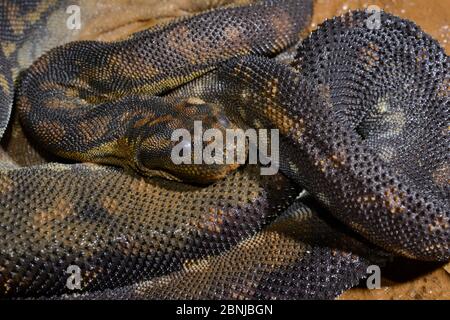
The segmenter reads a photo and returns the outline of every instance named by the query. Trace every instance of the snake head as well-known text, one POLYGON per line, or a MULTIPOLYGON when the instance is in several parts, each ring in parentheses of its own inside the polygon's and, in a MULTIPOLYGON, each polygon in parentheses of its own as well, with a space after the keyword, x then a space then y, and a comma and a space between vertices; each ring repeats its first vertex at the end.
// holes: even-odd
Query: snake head
POLYGON ((169 104, 164 102, 158 109, 163 111, 159 114, 153 114, 147 118, 142 118, 134 123, 131 142, 133 153, 130 166, 135 170, 146 176, 161 176, 179 181, 198 184, 207 184, 222 179, 229 173, 237 169, 242 162, 233 156, 227 161, 227 159, 231 154, 240 155, 244 162, 247 156, 247 148, 246 143, 241 147, 234 143, 227 146, 226 141, 227 131, 238 129, 219 106, 206 103, 202 100, 197 98, 185 98, 169 104))

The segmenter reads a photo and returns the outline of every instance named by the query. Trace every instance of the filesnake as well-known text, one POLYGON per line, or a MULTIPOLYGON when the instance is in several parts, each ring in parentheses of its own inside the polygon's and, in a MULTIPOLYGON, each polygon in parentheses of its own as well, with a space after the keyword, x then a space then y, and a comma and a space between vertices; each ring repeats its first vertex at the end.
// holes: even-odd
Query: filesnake
POLYGON ((312 14, 312 1, 268 0, 245 6, 226 6, 143 31, 117 42, 82 41, 68 42, 63 26, 52 37, 51 18, 69 5, 63 1, 32 0, 16 2, 0 1, 0 132, 4 133, 14 106, 29 141, 57 157, 57 163, 20 167, 3 154, 0 171, 0 295, 9 298, 271 299, 334 298, 366 276, 367 267, 393 254, 428 261, 449 261, 450 234, 448 140, 449 82, 448 57, 438 43, 412 22, 381 12, 379 28, 367 23, 372 15, 358 10, 328 21, 299 42, 312 14), (175 142, 169 140, 174 129, 184 128, 192 132, 195 119, 220 130, 244 127, 280 130, 280 174, 263 177, 256 165, 174 165, 169 156, 175 142), (81 287, 73 292, 67 285, 67 267, 75 265, 81 270, 81 287), (291 47, 288 62, 276 56, 291 47))

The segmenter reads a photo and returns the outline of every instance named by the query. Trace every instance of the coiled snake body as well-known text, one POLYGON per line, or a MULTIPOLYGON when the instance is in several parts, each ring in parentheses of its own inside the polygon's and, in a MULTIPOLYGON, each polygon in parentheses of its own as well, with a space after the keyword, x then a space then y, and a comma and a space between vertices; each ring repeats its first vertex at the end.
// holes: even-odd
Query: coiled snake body
POLYGON ((441 47, 412 23, 382 12, 380 28, 368 28, 366 12, 352 12, 324 23, 296 48, 296 54, 290 66, 276 61, 273 57, 295 43, 311 17, 312 1, 268 0, 249 5, 217 9, 136 34, 123 41, 112 43, 87 41, 67 43, 44 54, 18 77, 21 44, 35 31, 45 27, 49 16, 65 4, 46 1, 2 2, 1 29, 3 54, 0 58, 0 130, 5 131, 14 97, 21 122, 30 139, 55 155, 76 161, 106 164, 51 164, 21 168, 5 160, 0 167, 0 294, 9 297, 76 297, 66 286, 68 266, 77 265, 82 273, 82 298, 333 298, 362 279, 367 265, 389 252, 415 259, 446 261, 450 259, 450 223, 448 174, 448 135, 449 81, 448 58, 441 47), (221 130, 243 124, 256 128, 279 129, 281 137, 281 173, 271 177, 261 176, 254 166, 173 165, 170 160, 171 132, 178 128, 192 129, 194 119, 221 130), (14 10, 31 13, 20 29, 14 10), (303 187, 310 195, 297 197, 303 187))

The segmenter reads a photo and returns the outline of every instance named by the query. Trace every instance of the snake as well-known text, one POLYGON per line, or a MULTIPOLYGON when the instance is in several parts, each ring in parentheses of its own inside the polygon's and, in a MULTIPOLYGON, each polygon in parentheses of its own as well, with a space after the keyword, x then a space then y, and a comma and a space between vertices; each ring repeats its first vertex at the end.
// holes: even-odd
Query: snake
POLYGON ((4 152, 0 154, 0 295, 6 299, 334 299, 367 277, 367 267, 396 255, 417 260, 446 262, 450 260, 450 202, 448 149, 449 73, 448 57, 438 42, 412 22, 381 11, 379 27, 369 24, 372 15, 364 11, 353 11, 325 22, 304 39, 314 4, 307 0, 265 0, 246 5, 224 6, 159 25, 114 42, 74 41, 63 27, 54 26, 69 4, 64 1, 38 0, 0 1, 0 132, 3 136, 16 114, 29 142, 54 157, 49 163, 22 166, 4 152), (261 165, 195 164, 176 165, 171 161, 172 133, 181 127, 192 133, 195 120, 220 131, 239 128, 276 129, 280 135, 280 172, 270 176, 260 175, 261 165), (67 285, 71 265, 80 269, 80 285, 74 289, 67 285))

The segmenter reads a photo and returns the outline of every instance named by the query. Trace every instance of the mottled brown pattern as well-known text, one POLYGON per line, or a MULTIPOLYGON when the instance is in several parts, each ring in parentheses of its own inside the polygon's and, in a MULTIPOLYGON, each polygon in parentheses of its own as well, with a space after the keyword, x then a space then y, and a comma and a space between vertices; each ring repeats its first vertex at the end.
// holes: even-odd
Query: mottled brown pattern
MULTIPOLYGON (((255 261, 263 261, 266 256, 268 260, 267 269, 261 274, 253 280, 241 283, 243 287, 232 287, 231 291, 222 291, 222 294, 216 297, 242 298, 255 297, 276 297, 272 287, 270 288, 271 292, 266 296, 263 288, 267 288, 265 282, 273 277, 277 279, 277 272, 282 272, 281 280, 285 280, 288 273, 286 270, 281 271, 283 267, 294 268, 300 267, 300 269, 305 267, 305 256, 304 252, 299 253, 300 264, 295 266, 296 262, 290 259, 286 265, 277 265, 274 268, 274 261, 278 262, 283 261, 282 252, 289 247, 290 242, 284 242, 282 236, 286 231, 284 227, 279 228, 275 223, 274 230, 281 229, 280 233, 275 232, 276 237, 260 237, 266 233, 260 233, 255 236, 243 241, 243 242, 230 250, 223 256, 207 256, 207 258, 198 259, 198 258, 184 260, 183 270, 188 271, 187 275, 182 273, 180 276, 175 272, 167 276, 163 276, 162 280, 163 284, 170 284, 167 288, 161 287, 157 285, 155 291, 152 283, 134 286, 131 290, 131 295, 136 294, 140 298, 163 297, 198 297, 205 293, 202 288, 215 286, 222 287, 230 283, 230 279, 220 278, 225 274, 229 272, 233 274, 247 274, 253 271, 255 261), (179 291, 178 285, 181 283, 186 283, 186 280, 191 280, 187 283, 199 283, 198 287, 190 286, 179 291), (261 251, 252 251, 252 248, 258 248, 258 244, 262 245, 261 251), (178 287, 176 291, 169 294, 168 287, 171 291, 174 287, 178 287), (267 244, 273 244, 267 251, 263 250, 267 248, 267 244), (245 270, 239 267, 242 265, 250 268, 245 270), (235 259, 241 261, 241 264, 238 263, 234 264, 235 259), (197 282, 204 277, 209 280, 197 282), (229 268, 231 266, 237 266, 237 269, 229 268), (193 278, 188 274, 194 272, 193 278), (257 255, 264 251, 264 255, 257 255), (215 262, 211 265, 209 261, 215 262), (248 242, 249 246, 244 245, 248 242), (280 243, 280 247, 276 246, 280 243)), ((216 210, 215 207, 210 207, 204 212, 207 213, 203 222, 194 222, 192 226, 201 230, 202 233, 213 235, 219 235, 227 231, 227 221, 223 221, 231 218, 234 214, 228 215, 221 209, 216 210)), ((297 127, 293 134, 294 138, 298 140, 302 138, 306 128, 304 119, 302 117, 297 123, 298 117, 292 118, 273 110, 270 113, 274 123, 284 128, 283 134, 289 133, 288 127, 297 127), (285 125, 290 123, 291 126, 285 125)), ((325 154, 323 159, 319 161, 323 166, 323 172, 329 172, 342 166, 345 166, 345 157, 338 153, 329 152, 325 154)), ((139 248, 139 243, 135 246, 136 242, 130 239, 130 242, 118 247, 118 253, 128 256, 135 257, 148 250, 148 246, 144 245, 139 248)), ((106 269, 98 266, 93 266, 90 270, 84 271, 84 275, 88 281, 89 285, 104 281, 103 274, 110 272, 106 269)), ((111 214, 116 213, 123 207, 117 199, 105 197, 97 204, 111 214)), ((399 211, 401 199, 397 194, 397 190, 389 189, 384 205, 394 211, 399 211)), ((339 249, 328 252, 333 256, 338 258, 347 257, 353 268, 359 263, 365 264, 356 255, 346 254, 339 249)), ((264 94, 268 100, 279 98, 278 82, 274 82, 269 80, 267 84, 268 88, 264 94)), ((107 157, 118 152, 111 145, 121 145, 118 139, 117 143, 113 142, 96 148, 94 154, 103 153, 107 157)), ((124 65, 129 67, 124 68, 123 78, 134 78, 133 70, 133 63, 126 62, 126 58, 122 56, 121 60, 116 60, 119 65, 122 60, 124 65)), ((91 103, 107 101, 120 97, 121 93, 116 94, 106 93, 102 93, 101 98, 89 100, 91 103)), ((447 228, 446 220, 438 218, 429 227, 431 232, 437 228, 442 229, 447 228)), ((182 77, 180 78, 160 82, 158 87, 165 87, 189 80, 190 79, 182 77)), ((58 211, 64 211, 64 203, 55 199, 53 201, 56 206, 49 209, 45 212, 54 213, 58 211)), ((281 31, 280 23, 287 19, 282 19, 272 18, 274 29, 279 31, 278 38, 286 33, 281 31)), ((225 30, 226 37, 234 39, 239 36, 238 29, 231 27, 225 30)), ((176 213, 178 206, 176 203, 172 202, 164 207, 168 214, 172 214, 176 213)), ((80 125, 89 127, 83 132, 89 138, 93 137, 94 131, 89 128, 91 122, 87 121, 80 125)), ((152 87, 148 85, 138 85, 136 92, 152 92, 152 87)), ((78 96, 78 89, 64 89, 65 95, 74 97, 78 96)), ((15 284, 9 280, 5 282, 6 294, 10 294, 15 284)), ((136 189, 144 191, 139 197, 147 197, 149 190, 142 187, 143 180, 138 183, 139 187, 136 189)), ((247 195, 257 202, 258 194, 253 186, 247 195)), ((119 117, 124 120, 132 118, 132 112, 125 112, 119 117)), ((95 76, 99 72, 90 70, 84 75, 87 79, 95 76)), ((285 42, 276 40, 274 47, 283 48, 286 44, 285 42)), ((23 280, 22 285, 32 285, 33 280, 29 278, 23 280)), ((303 240, 301 241, 293 241, 294 248, 298 246, 303 247, 303 240)), ((371 65, 376 61, 370 53, 370 58, 366 66, 371 65)), ((105 73, 97 79, 103 81, 108 81, 108 77, 105 73)), ((193 63, 192 54, 185 56, 186 61, 193 63)), ((63 244, 69 246, 67 239, 74 240, 70 237, 60 240, 63 244)), ((133 151, 127 150, 127 143, 124 143, 125 152, 121 150, 121 153, 133 153, 133 151)), ((94 257, 94 252, 86 251, 86 257, 94 257)), ((305 297, 300 289, 300 293, 292 294, 292 296, 301 297, 305 297)), ((107 133, 106 126, 99 126, 104 135, 107 133)), ((125 296, 119 287, 118 292, 114 293, 117 296, 125 296)), ((118 282, 112 285, 113 287, 122 286, 125 282, 118 282)), ((58 104, 52 101, 45 105, 56 107, 58 104)), ((163 140, 156 138, 149 138, 150 143, 163 140)), ((126 196, 135 198, 136 194, 127 192, 126 196)), ((367 233, 367 229, 363 226, 359 226, 363 233, 367 233)), ((88 88, 89 84, 86 81, 80 88, 88 88)), ((332 292, 338 292, 344 290, 341 288, 336 291, 330 290, 330 297, 332 297, 332 292)), ((411 255, 407 250, 400 250, 405 255, 411 255)), ((136 127, 141 127, 145 122, 141 120, 136 127)), ((298 165, 293 164, 298 175, 299 170, 298 165)), ((111 160, 111 164, 121 164, 116 162, 118 160, 111 160)), ((23 110, 30 111, 26 103, 23 110)), ((161 124, 159 122, 150 122, 151 125, 161 124)), ((198 207, 200 203, 195 203, 192 208, 198 207)), ((283 189, 278 186, 276 191, 280 192, 283 189)), ((243 49, 242 53, 246 54, 249 52, 243 49)), ((47 230, 47 236, 53 230, 47 230)), ((347 278, 346 287, 350 286, 347 278)), ((65 105, 60 105, 68 108, 70 104, 65 105)), ((70 106, 76 108, 77 103, 70 106)), ((175 125, 175 121, 171 121, 172 126, 175 125)), ((49 223, 49 221, 42 218, 45 222, 49 223)), ((358 277, 355 272, 355 279, 358 277)), ((219 289, 214 292, 221 292, 219 289)), ((399 124, 394 121, 394 125, 399 124)), ((44 179, 50 183, 52 181, 44 179)), ((315 247, 313 252, 317 252, 315 247)), ((48 218, 53 214, 47 215, 48 218)), ((364 196, 363 200, 367 202, 364 196)), ((341 239, 342 235, 337 237, 341 239)), ((436 250, 433 247, 431 251, 436 250)), ((284 290, 283 286, 280 291, 284 290)), ((248 80, 252 80, 250 76, 248 80)), ((154 283, 158 283, 156 279, 154 283)), ((176 47, 175 42, 173 47, 176 47)), ((44 125, 44 128, 49 126, 44 125)), ((140 113, 133 113, 137 115, 140 113)))
POLYGON ((437 169, 436 170, 433 174, 433 178, 436 184, 442 187, 443 188, 447 187, 447 189, 450 185, 450 166, 447 162, 437 169))
MULTIPOLYGON (((139 280, 131 274, 129 279, 119 283, 110 282, 112 269, 103 267, 102 259, 119 255, 126 265, 136 265, 129 258, 148 252, 148 257, 156 255, 155 264, 143 264, 145 273, 156 275, 169 272, 185 259, 174 261, 168 270, 166 265, 159 266, 158 254, 167 248, 169 254, 179 255, 164 244, 156 248, 157 243, 129 238, 125 240, 112 236, 110 240, 102 239, 109 228, 95 223, 98 219, 115 223, 114 219, 129 219, 132 210, 139 215, 154 213, 171 222, 180 220, 181 229, 174 229, 176 237, 167 239, 181 246, 197 240, 209 244, 208 238, 218 236, 224 239, 223 245, 214 244, 213 251, 226 249, 240 238, 249 236, 263 225, 261 219, 271 219, 272 213, 286 207, 297 191, 293 188, 290 196, 275 200, 267 179, 264 187, 260 189, 260 177, 244 172, 235 174, 235 182, 226 180, 208 188, 196 188, 165 182, 139 180, 139 186, 146 185, 145 192, 130 193, 127 187, 133 179, 129 175, 121 172, 107 171, 89 166, 76 166, 52 165, 21 171, 2 171, 2 205, 8 203, 16 191, 26 197, 26 193, 42 194, 44 189, 53 194, 41 201, 34 195, 29 194, 31 201, 9 203, 1 214, 8 214, 9 210, 31 212, 20 216, 26 219, 21 222, 14 219, 2 219, 2 223, 16 226, 6 241, 12 245, 11 239, 17 235, 29 233, 28 227, 36 227, 31 244, 37 251, 30 248, 29 258, 24 258, 22 267, 18 267, 14 257, 2 250, 1 263, 5 275, 15 268, 19 268, 21 272, 27 272, 27 260, 42 253, 52 255, 51 243, 58 243, 65 258, 58 257, 69 263, 78 263, 84 266, 85 289, 90 290, 96 288, 121 285, 139 280), (216 218, 206 212, 205 223, 195 218, 195 214, 203 214, 200 203, 207 202, 220 213, 216 218), (250 227, 248 231, 229 234, 231 220, 241 226, 240 219, 244 219, 250 227), (16 175, 20 188, 15 190, 10 185, 9 174, 16 175), (31 172, 41 176, 28 181, 31 172), (136 201, 131 207, 126 203, 131 197, 136 201), (179 196, 182 201, 174 201, 172 206, 166 204, 179 196), (96 191, 110 196, 93 196, 96 191), (123 185, 123 192, 114 189, 123 185), (86 184, 81 181, 86 178, 91 182, 86 184), (235 185, 244 189, 236 192, 235 185), (110 214, 103 217, 103 209, 110 214), (101 235, 96 241, 91 236, 101 235), (216 200, 207 200, 211 194, 216 200), (179 235, 186 240, 176 240, 179 235), (233 190, 235 194, 229 194, 229 190, 233 190), (225 193, 230 195, 222 198, 225 193)), ((35 89, 47 91, 53 90, 57 93, 38 107, 48 109, 53 121, 43 118, 37 119, 30 127, 36 135, 54 145, 70 141, 74 132, 86 143, 93 143, 103 135, 110 134, 111 116, 87 116, 71 123, 55 117, 62 111, 66 112, 87 105, 78 99, 82 90, 91 90, 89 80, 98 72, 86 71, 79 81, 69 81, 68 86, 46 80, 36 83, 35 89), (76 98, 72 103, 56 102, 62 95, 76 98)), ((2 278, 2 296, 29 296, 59 294, 64 290, 64 281, 58 284, 59 272, 46 274, 37 266, 35 276, 2 278), (45 278, 44 283, 35 280, 45 278)), ((89 151, 81 152, 76 148, 55 151, 58 154, 86 161, 91 160, 121 165, 120 157, 135 154, 126 138, 115 137, 109 141, 105 138, 99 145, 90 146, 89 151)), ((183 124, 171 114, 157 118, 155 112, 145 112, 144 116, 147 120, 144 126, 139 122, 137 128, 147 131, 162 125, 176 126, 183 124)), ((132 124, 142 114, 139 110, 141 104, 162 104, 154 99, 150 101, 143 99, 131 103, 135 111, 124 110, 115 118, 132 124)), ((108 74, 127 78, 136 77, 131 70, 142 62, 136 60, 127 62, 125 56, 121 56, 121 64, 107 64, 113 70, 123 68, 130 76, 114 72, 108 74)), ((192 74, 176 75, 170 80, 165 76, 151 86, 175 85, 201 73, 193 69, 192 74)), ((124 94, 112 88, 111 92, 100 92, 98 100, 84 93, 84 97, 91 101, 105 102, 124 94)), ((54 64, 42 57, 34 66, 37 73, 51 73, 54 64)), ((29 113, 33 107, 33 96, 25 95, 18 99, 22 112, 29 113)), ((145 229, 148 234, 167 233, 157 226, 163 221, 150 219, 153 226, 145 229)), ((188 110, 192 116, 202 111, 203 104, 194 99, 188 100, 197 106, 188 110)), ((240 42, 236 33, 230 34, 229 29, 225 34, 235 45, 239 51, 240 42)), ((213 65, 216 54, 204 53, 203 60, 213 65)), ((136 84, 137 91, 155 91, 148 84, 136 84)), ((254 47, 275 51, 265 40, 254 47)), ((30 23, 37 22, 39 8, 28 17, 30 23)), ((109 231, 122 233, 124 224, 120 223, 109 231)), ((149 134, 149 142, 157 144, 166 141, 159 136, 153 140, 149 134)), ((110 80, 107 72, 100 72, 99 81, 110 80)), ((277 191, 281 191, 285 178, 279 177, 277 191)), ((298 26, 292 26, 291 42, 295 41, 294 35, 298 30, 298 26)), ((179 253, 188 254, 194 260, 197 254, 190 255, 189 251, 180 249, 179 253)), ((228 54, 234 57, 233 48, 228 54)), ((133 231, 134 236, 139 236, 139 232, 133 231)), ((64 264, 57 267, 64 271, 64 264)), ((46 2, 42 2, 40 8, 44 8, 46 2)), ((146 142, 144 138, 142 145, 145 149, 146 142)), ((175 112, 183 112, 182 108, 175 112)))
POLYGON ((424 35, 418 27, 387 14, 382 15, 386 28, 368 30, 365 23, 368 14, 361 12, 351 12, 326 23, 300 45, 294 65, 297 73, 279 65, 275 66, 265 59, 249 58, 227 64, 217 72, 216 83, 225 84, 229 87, 206 85, 201 79, 189 84, 184 92, 195 92, 204 100, 212 95, 210 91, 217 93, 216 99, 234 113, 247 116, 243 121, 250 122, 257 118, 263 128, 275 126, 295 147, 286 152, 300 168, 298 181, 314 194, 318 194, 327 206, 344 221, 366 237, 393 252, 417 259, 424 259, 434 251, 446 261, 450 253, 449 232, 430 231, 427 225, 434 217, 442 214, 448 218, 448 193, 430 193, 436 186, 428 183, 426 190, 423 184, 432 182, 430 169, 442 162, 448 149, 448 142, 442 136, 439 128, 445 121, 446 99, 428 98, 421 100, 421 82, 431 84, 429 95, 434 96, 443 81, 448 77, 447 56, 434 40, 424 35), (354 48, 370 46, 375 40, 383 49, 384 62, 372 74, 360 71, 364 66, 358 56, 354 56, 354 48), (388 97, 390 107, 402 111, 388 113, 388 119, 370 112, 380 108, 380 97, 388 97), (378 156, 378 145, 397 147, 400 151, 389 162, 378 156), (289 134, 291 129, 290 120, 304 118, 305 132, 299 139, 289 134), (406 48, 426 46, 429 53, 419 66, 414 54, 410 56, 406 48), (379 201, 358 204, 355 199, 366 196, 369 189, 379 201), (281 79, 275 94, 267 87, 274 84, 267 80, 268 73, 274 79, 281 79), (336 151, 346 154, 346 161, 339 161, 336 151), (370 131, 368 138, 360 129, 367 124, 370 131), (372 225, 363 217, 370 211, 372 225), (404 224, 418 231, 410 232, 403 229, 404 224), (416 234, 423 234, 428 240, 417 240, 416 234), (391 239, 383 232, 392 227, 391 239), (436 72, 423 71, 429 67, 436 68, 436 72), (421 242, 421 250, 411 248, 421 242), (427 114, 417 117, 418 110, 427 114), (401 85, 408 78, 409 86, 401 85), (299 73, 303 75, 302 81, 298 81, 299 73), (412 44, 416 40, 425 44, 412 44), (410 125, 406 132, 406 119, 410 125), (328 85, 328 93, 322 89, 328 85), (423 146, 417 150, 418 143, 423 146), (347 195, 336 196, 342 192, 347 195))
POLYGON ((83 120, 77 124, 79 132, 81 133, 83 141, 86 143, 88 143, 94 140, 98 140, 99 137, 104 136, 107 132, 109 127, 108 127, 111 122, 116 120, 111 118, 110 116, 102 116, 89 119, 83 120))
POLYGON ((11 92, 10 84, 3 74, 0 74, 0 88, 6 96, 11 94, 11 92))
MULTIPOLYGON (((407 299, 450 299, 450 275, 441 269, 439 269, 428 274, 411 279, 399 281, 383 281, 382 290, 370 290, 362 288, 354 289, 348 291, 342 295, 341 299, 375 299, 379 300, 386 299, 400 300, 407 299)), ((370 1, 370 5, 374 4, 389 12, 416 22, 428 32, 435 37, 446 50, 447 53, 450 52, 450 39, 448 29, 448 18, 450 14, 450 7, 443 1, 413 0, 405 1, 385 0, 370 1)), ((356 9, 363 9, 369 4, 364 1, 356 0, 316 0, 311 30, 316 29, 318 24, 322 23, 326 19, 330 19, 335 16, 343 13, 347 10, 356 9)), ((406 262, 401 261, 391 263, 403 267, 401 268, 417 269, 417 264, 411 261, 406 262)), ((442 83, 445 90, 441 90, 442 95, 446 94, 449 88, 448 84, 442 83)), ((447 129, 444 134, 448 134, 447 129)))
POLYGON ((3 45, 2 46, 3 52, 6 58, 8 58, 12 53, 16 51, 16 44, 13 42, 5 42, 1 44, 3 45))
POLYGON ((37 133, 43 135, 47 140, 55 142, 53 143, 58 143, 66 138, 66 132, 65 128, 63 124, 49 121, 43 121, 36 123, 34 129, 37 133))

